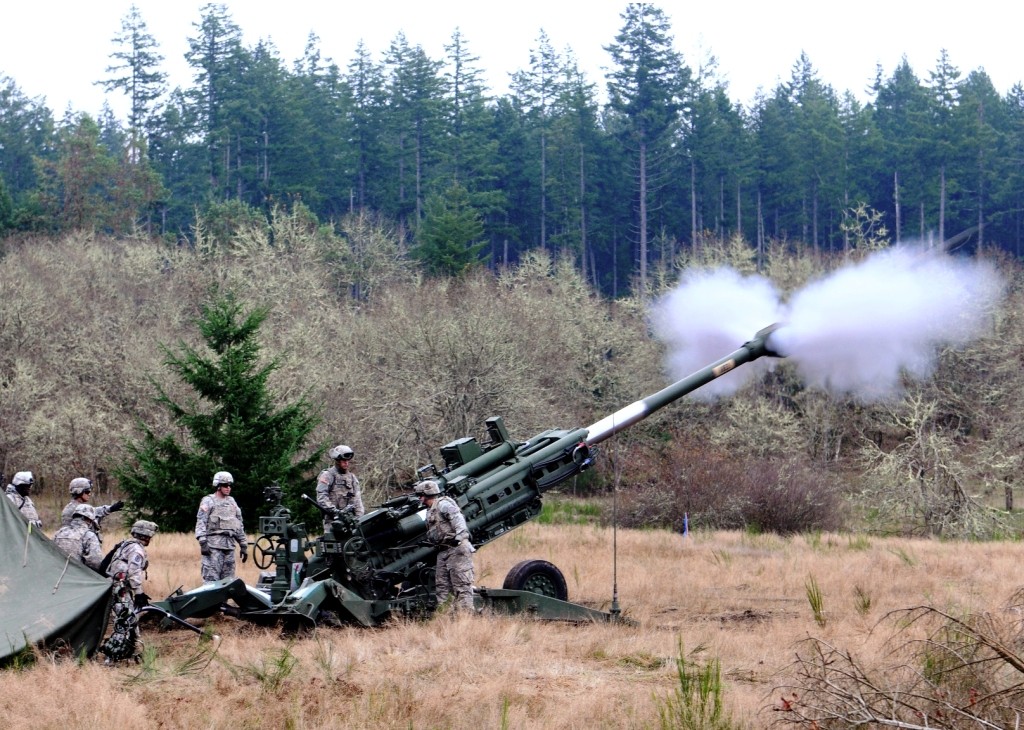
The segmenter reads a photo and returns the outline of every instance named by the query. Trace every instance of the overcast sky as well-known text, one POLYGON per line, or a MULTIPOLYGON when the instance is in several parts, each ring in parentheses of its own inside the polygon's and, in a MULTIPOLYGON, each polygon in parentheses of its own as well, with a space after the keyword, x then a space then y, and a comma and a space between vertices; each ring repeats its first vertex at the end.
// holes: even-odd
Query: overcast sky
MULTIPOLYGON (((759 87, 768 90, 789 77, 800 52, 806 52, 820 79, 840 92, 849 90, 866 102, 866 90, 880 65, 884 76, 890 75, 904 54, 919 77, 926 80, 943 48, 963 75, 983 67, 1002 95, 1024 78, 1024 55, 1019 51, 1024 5, 986 0, 968 3, 862 0, 848 5, 804 0, 733 0, 729 2, 658 2, 671 19, 676 48, 689 66, 696 68, 709 52, 717 56, 720 76, 728 82, 733 99, 749 105, 759 87)), ((570 46, 590 80, 604 89, 604 71, 612 64, 605 50, 621 27, 625 2, 537 2, 526 0, 504 4, 481 2, 317 2, 310 0, 225 0, 225 4, 250 47, 262 38, 273 42, 288 67, 301 56, 310 32, 319 36, 321 53, 345 68, 361 39, 378 61, 398 32, 439 61, 454 30, 458 27, 495 93, 505 93, 510 72, 528 67, 530 52, 543 28, 557 52, 570 46)), ((59 118, 70 103, 73 110, 98 113, 106 96, 94 82, 105 78, 115 37, 132 3, 128 0, 84 2, 20 0, 6 4, 0 29, 0 74, 10 77, 31 98, 42 97, 59 118)), ((134 0, 151 35, 157 40, 171 86, 191 86, 193 74, 183 58, 206 3, 192 0, 134 0)), ((127 106, 122 94, 107 97, 120 117, 127 106)))

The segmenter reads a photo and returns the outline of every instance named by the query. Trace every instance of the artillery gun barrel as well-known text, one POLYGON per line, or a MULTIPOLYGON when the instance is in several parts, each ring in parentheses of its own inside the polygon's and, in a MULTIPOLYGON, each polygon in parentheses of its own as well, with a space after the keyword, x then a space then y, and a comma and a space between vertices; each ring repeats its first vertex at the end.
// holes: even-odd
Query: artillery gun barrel
POLYGON ((783 357, 771 344, 770 335, 779 328, 780 324, 774 324, 759 331, 753 338, 731 354, 651 395, 622 408, 588 427, 585 441, 589 445, 595 445, 647 417, 656 411, 742 365, 764 356, 783 357))

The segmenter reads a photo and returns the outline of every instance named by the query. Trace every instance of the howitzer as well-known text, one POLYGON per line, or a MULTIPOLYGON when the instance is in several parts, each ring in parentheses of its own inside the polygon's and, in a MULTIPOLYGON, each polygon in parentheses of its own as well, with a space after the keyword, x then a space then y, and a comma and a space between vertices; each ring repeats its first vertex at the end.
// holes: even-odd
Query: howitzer
MULTIPOLYGON (((181 617, 209 615, 231 600, 228 611, 253 622, 290 622, 300 625, 335 622, 375 626, 392 616, 425 617, 435 612, 434 567, 439 547, 426 543, 426 510, 414 494, 397 496, 358 518, 349 512, 324 512, 328 527, 320 538, 310 540, 303 525, 292 522, 289 511, 281 505, 279 488, 267 496, 275 505, 269 516, 260 517, 260 535, 254 547, 254 561, 262 570, 274 565, 273 573, 264 573, 258 588, 248 587, 238 578, 215 582, 186 593, 177 592, 157 605, 181 617)), ((541 514, 543 493, 590 467, 595 455, 594 446, 678 399, 742 365, 763 356, 782 357, 768 342, 775 325, 762 330, 733 353, 652 395, 635 402, 585 428, 547 430, 522 443, 512 441, 500 416, 486 419, 487 441, 465 436, 440 447, 444 468, 428 465, 419 469, 419 477, 437 480, 444 493, 456 500, 465 517, 475 546, 479 548, 541 514)), ((576 621, 621 621, 617 608, 607 612, 568 602, 565 579, 557 567, 546 561, 526 560, 511 568, 501 589, 478 587, 473 598, 477 607, 505 613, 527 612, 542 618, 576 621)))

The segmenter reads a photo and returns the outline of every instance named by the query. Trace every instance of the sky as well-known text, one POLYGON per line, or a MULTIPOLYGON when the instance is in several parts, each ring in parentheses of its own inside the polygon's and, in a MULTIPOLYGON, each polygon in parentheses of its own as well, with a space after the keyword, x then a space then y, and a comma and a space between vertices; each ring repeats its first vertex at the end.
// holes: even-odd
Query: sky
MULTIPOLYGON (((868 102, 867 90, 879 67, 887 78, 905 55, 919 78, 926 81, 943 48, 963 76, 983 67, 1001 95, 1024 78, 1024 56, 1018 50, 1024 6, 991 0, 958 3, 909 0, 860 0, 847 6, 807 0, 734 0, 725 3, 669 2, 655 3, 670 17, 675 48, 692 69, 701 66, 710 53, 717 58, 719 77, 727 82, 733 100, 749 106, 759 88, 769 91, 788 78, 802 51, 807 54, 821 81, 868 102)), ((529 66, 529 54, 543 30, 558 53, 570 48, 590 81, 605 89, 605 71, 613 65, 604 47, 614 42, 627 3, 598 0, 576 3, 521 0, 506 5, 482 2, 333 2, 306 0, 223 0, 249 47, 262 39, 271 41, 288 67, 301 56, 311 31, 319 37, 321 54, 345 68, 361 40, 378 61, 399 32, 433 58, 443 60, 445 47, 457 27, 495 94, 507 93, 509 74, 529 66)), ((94 82, 106 78, 113 42, 133 1, 107 0, 92 3, 46 0, 23 0, 6 6, 0 28, 0 76, 9 76, 27 97, 41 99, 60 118, 66 109, 98 115, 106 99, 121 119, 128 105, 122 93, 105 94, 94 82)), ((189 0, 133 0, 163 56, 171 87, 193 85, 192 72, 183 58, 206 3, 189 0)))

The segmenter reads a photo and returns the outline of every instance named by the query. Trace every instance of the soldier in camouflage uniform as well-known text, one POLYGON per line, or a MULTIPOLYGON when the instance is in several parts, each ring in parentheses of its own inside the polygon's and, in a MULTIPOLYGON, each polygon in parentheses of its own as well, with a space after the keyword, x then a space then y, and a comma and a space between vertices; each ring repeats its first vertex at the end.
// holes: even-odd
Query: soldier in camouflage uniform
POLYGON ((115 546, 106 574, 114 580, 114 601, 111 609, 114 619, 113 631, 100 647, 100 651, 107 655, 107 662, 131 658, 136 655, 137 645, 140 635, 138 624, 138 610, 149 604, 149 597, 143 590, 143 583, 148 567, 148 558, 145 550, 158 528, 156 524, 147 520, 139 520, 132 525, 129 538, 115 546))
MULTIPOLYGON (((355 454, 352 449, 344 444, 333 447, 327 454, 335 462, 334 466, 321 472, 317 479, 316 498, 317 504, 326 509, 342 511, 350 508, 355 517, 362 516, 365 511, 361 496, 359 480, 348 468, 355 454)), ((330 528, 330 518, 324 517, 324 532, 330 528)))
POLYGON ((233 484, 233 477, 228 471, 216 472, 213 479, 214 493, 203 497, 197 515, 195 534, 200 546, 201 556, 201 574, 204 582, 211 582, 235 576, 234 541, 239 545, 241 562, 245 563, 248 557, 246 536, 240 509, 230 494, 233 484))
POLYGON ((426 519, 428 540, 441 548, 437 558, 435 578, 436 586, 436 596, 439 608, 453 592, 455 610, 474 612, 473 592, 474 570, 472 555, 475 549, 470 541, 470 535, 464 516, 454 499, 448 496, 440 496, 440 489, 437 481, 427 480, 416 485, 415 491, 428 511, 426 519))
MULTIPOLYGON (((82 504, 88 504, 91 498, 92 488, 91 480, 83 477, 77 477, 70 482, 69 489, 72 499, 62 510, 62 526, 71 525, 73 516, 77 507, 82 504)), ((95 507, 95 519, 98 529, 100 521, 107 515, 121 510, 124 505, 123 501, 119 500, 111 504, 95 507)))
POLYGON ((97 533, 98 528, 96 510, 89 504, 78 504, 75 509, 71 523, 60 528, 54 535, 53 539, 57 547, 72 557, 76 558, 94 570, 99 571, 103 556, 100 540, 97 533))
POLYGON ((143 581, 147 576, 148 558, 145 550, 158 528, 156 524, 147 520, 139 520, 132 525, 129 538, 118 544, 115 548, 106 575, 116 580, 126 580, 136 601, 140 606, 148 603, 148 597, 143 591, 143 581))
POLYGON ((31 526, 42 529, 42 523, 32 500, 29 495, 34 483, 34 478, 31 471, 22 471, 15 474, 11 483, 6 486, 5 494, 15 505, 31 526))

